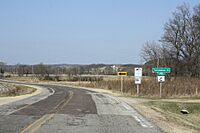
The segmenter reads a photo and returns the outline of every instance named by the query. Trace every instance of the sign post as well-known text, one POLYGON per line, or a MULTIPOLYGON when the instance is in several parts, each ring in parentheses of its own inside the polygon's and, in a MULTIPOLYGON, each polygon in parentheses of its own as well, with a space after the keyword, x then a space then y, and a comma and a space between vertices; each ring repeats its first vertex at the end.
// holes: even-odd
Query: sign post
POLYGON ((162 98, 162 82, 158 83, 160 84, 160 98, 162 98))
POLYGON ((160 88, 160 99, 162 96, 162 84, 165 80, 165 76, 157 76, 160 88))
POLYGON ((171 69, 169 68, 152 68, 152 72, 157 74, 157 79, 159 83, 160 94, 160 98, 162 98, 162 83, 165 82, 165 76, 166 74, 171 72, 171 69))
POLYGON ((121 93, 123 93, 123 80, 124 80, 122 75, 121 78, 121 93))
POLYGON ((139 97, 139 90, 140 92, 139 84, 137 84, 137 94, 139 97))
POLYGON ((128 76, 128 72, 118 72, 117 75, 121 77, 121 91, 120 89, 121 93, 123 93, 123 88, 124 76, 128 76))
POLYGON ((142 68, 135 68, 134 74, 135 78, 135 83, 137 87, 136 86, 137 92, 138 97, 139 96, 140 90, 140 86, 142 78, 142 68))

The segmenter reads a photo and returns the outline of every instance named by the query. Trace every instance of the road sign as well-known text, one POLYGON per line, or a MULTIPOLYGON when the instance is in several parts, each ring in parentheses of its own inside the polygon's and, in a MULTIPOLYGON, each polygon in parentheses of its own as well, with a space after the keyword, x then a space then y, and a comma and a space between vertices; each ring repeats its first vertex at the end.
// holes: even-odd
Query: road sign
POLYGON ((158 82, 164 82, 165 80, 165 76, 157 76, 158 82))
POLYGON ((120 76, 128 76, 128 72, 118 72, 117 75, 120 76))
POLYGON ((121 77, 121 93, 123 93, 123 84, 124 76, 128 76, 128 72, 117 72, 117 75, 121 77))
POLYGON ((142 77, 142 68, 135 68, 134 75, 136 77, 142 77))
POLYGON ((135 84, 141 84, 141 77, 135 77, 135 84))
POLYGON ((167 74, 164 72, 157 72, 157 74, 156 72, 157 76, 165 76, 167 74))
POLYGON ((152 72, 157 74, 159 76, 163 76, 167 74, 165 73, 170 73, 171 72, 171 68, 152 68, 152 72))
POLYGON ((171 68, 152 68, 152 72, 155 73, 159 72, 170 73, 171 72, 171 68))

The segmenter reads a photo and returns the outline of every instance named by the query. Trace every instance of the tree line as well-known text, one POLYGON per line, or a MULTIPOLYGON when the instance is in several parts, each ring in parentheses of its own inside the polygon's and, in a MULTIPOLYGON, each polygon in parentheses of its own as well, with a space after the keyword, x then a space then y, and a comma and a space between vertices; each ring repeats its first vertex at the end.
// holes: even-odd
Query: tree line
POLYGON ((2 62, 0 62, 0 75, 1 77, 5 76, 5 72, 6 73, 10 75, 23 76, 33 76, 41 78, 47 77, 54 76, 66 75, 70 77, 70 76, 85 75, 91 74, 92 75, 115 75, 117 71, 112 68, 112 65, 99 64, 83 65, 61 65, 63 64, 53 65, 43 64, 43 63, 32 65, 21 64, 13 65, 7 65, 6 63, 2 62))
POLYGON ((80 65, 60 64, 50 65, 52 64, 43 64, 43 63, 31 65, 24 64, 8 65, 6 63, 2 62, 0 62, 0 77, 11 76, 19 76, 21 77, 26 76, 26 77, 30 76, 37 77, 41 79, 48 79, 51 77, 60 76, 64 76, 73 77, 81 75, 117 75, 115 74, 119 71, 126 71, 130 74, 128 75, 133 75, 134 71, 133 67, 138 67, 139 65, 132 64, 128 64, 117 66, 116 66, 113 64, 100 64, 80 65))
POLYGON ((150 68, 151 67, 171 67, 172 69, 172 75, 175 76, 199 77, 200 77, 200 4, 197 5, 192 8, 187 4, 185 3, 180 6, 178 6, 174 12, 173 11, 172 16, 164 26, 164 32, 160 40, 158 41, 147 41, 144 45, 141 51, 141 57, 146 61, 145 66, 150 68))

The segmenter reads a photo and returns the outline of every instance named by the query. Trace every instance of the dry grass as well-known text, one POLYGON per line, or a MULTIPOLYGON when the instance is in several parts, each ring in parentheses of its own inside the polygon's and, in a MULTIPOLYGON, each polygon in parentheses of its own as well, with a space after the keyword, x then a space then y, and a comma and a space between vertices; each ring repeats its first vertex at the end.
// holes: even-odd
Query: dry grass
POLYGON ((9 91, 4 93, 0 94, 0 97, 13 96, 17 96, 21 95, 30 94, 36 91, 36 89, 31 87, 23 86, 20 85, 19 87, 19 85, 15 86, 16 85, 12 86, 11 90, 10 88, 9 91))
MULTIPOLYGON (((182 77, 174 79, 173 78, 165 80, 167 81, 163 83, 163 91, 162 93, 163 97, 199 97, 200 85, 200 79, 190 78, 180 78, 182 77)), ((146 78, 145 77, 142 81, 142 83, 140 86, 140 96, 149 97, 159 97, 159 83, 158 83, 156 78, 150 77, 146 78)), ((81 86, 99 88, 104 89, 108 89, 114 91, 120 91, 120 83, 121 85, 120 79, 118 79, 112 80, 114 79, 108 80, 109 79, 101 81, 95 82, 79 82, 80 87, 81 86)), ((136 95, 136 86, 134 82, 134 79, 126 78, 124 80, 124 88, 123 92, 129 94, 136 95)))
MULTIPOLYGON (((162 94, 163 98, 168 97, 172 98, 175 97, 175 98, 180 97, 200 97, 200 79, 195 78, 191 78, 180 77, 176 78, 167 78, 165 82, 163 84, 163 90, 162 94)), ((114 91, 120 91, 121 88, 120 85, 121 84, 120 77, 114 76, 103 76, 103 80, 92 80, 88 81, 80 80, 75 80, 74 82, 62 81, 62 80, 56 83, 64 84, 68 84, 86 87, 98 88, 111 90, 114 91)), ((154 98, 155 97, 159 97, 159 84, 157 81, 156 77, 143 77, 142 82, 140 86, 140 96, 145 97, 150 97, 154 98)), ((136 95, 136 86, 134 82, 134 77, 127 76, 129 77, 124 77, 124 88, 123 92, 128 94, 129 95, 136 95)), ((38 82, 38 79, 34 77, 12 77, 11 80, 25 81, 30 82, 38 82)), ((88 74, 86 78, 87 79, 88 78, 88 74)), ((51 81, 54 82, 56 81, 51 81)))
POLYGON ((7 80, 11 80, 23 82, 39 82, 39 79, 36 77, 21 77, 17 76, 13 76, 5 79, 7 80))
POLYGON ((168 119, 168 121, 175 123, 173 124, 181 125, 183 126, 191 129, 200 131, 200 118, 199 120, 200 103, 187 103, 171 102, 155 101, 152 101, 145 103, 145 105, 150 107, 150 108, 155 110, 155 111, 159 112, 168 119), (182 109, 187 109, 190 113, 186 115, 187 114, 183 114, 179 111, 182 109))

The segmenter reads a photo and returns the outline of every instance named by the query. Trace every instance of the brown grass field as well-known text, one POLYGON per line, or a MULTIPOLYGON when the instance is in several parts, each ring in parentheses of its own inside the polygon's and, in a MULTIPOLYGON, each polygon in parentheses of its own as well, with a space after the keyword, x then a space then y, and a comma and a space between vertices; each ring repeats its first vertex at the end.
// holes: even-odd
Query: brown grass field
MULTIPOLYGON (((174 79, 176 78, 167 79, 166 82, 163 83, 162 96, 165 97, 198 97, 200 93, 199 94, 200 88, 200 79, 190 78, 182 78, 181 77, 174 79)), ((156 78, 154 77, 145 77, 147 78, 143 78, 142 83, 140 86, 140 96, 149 97, 159 97, 160 92, 159 85, 156 78)), ((118 79, 112 80, 114 79, 108 80, 108 79, 96 82, 80 82, 76 85, 78 85, 86 87, 92 87, 97 88, 106 89, 114 91, 120 91, 121 87, 121 81, 119 77, 118 79)), ((123 93, 131 94, 132 95, 136 95, 136 86, 134 82, 134 79, 128 78, 125 77, 123 83, 124 88, 123 93)))

